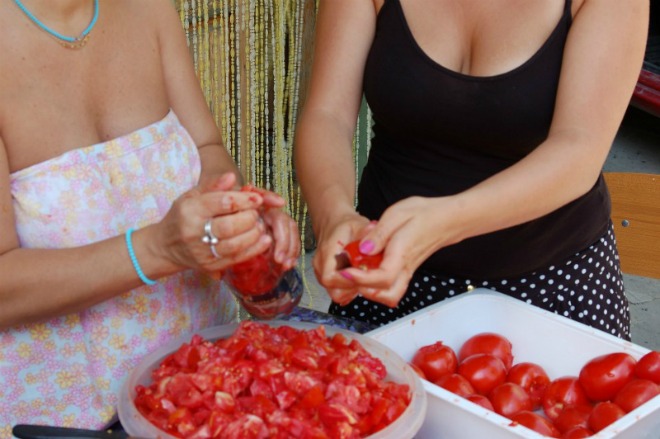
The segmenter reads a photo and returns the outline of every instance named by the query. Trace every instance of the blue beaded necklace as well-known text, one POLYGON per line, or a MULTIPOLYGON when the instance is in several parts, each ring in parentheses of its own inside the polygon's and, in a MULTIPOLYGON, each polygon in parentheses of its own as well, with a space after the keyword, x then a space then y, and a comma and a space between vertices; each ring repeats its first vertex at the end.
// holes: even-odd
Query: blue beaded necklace
POLYGON ((74 49, 81 48, 85 45, 89 37, 89 34, 97 22, 99 11, 99 0, 94 0, 94 12, 93 17, 89 24, 78 37, 72 37, 63 35, 48 27, 32 14, 23 4, 20 0, 15 0, 15 2, 20 9, 24 12, 27 17, 43 30, 55 38, 65 47, 74 49))

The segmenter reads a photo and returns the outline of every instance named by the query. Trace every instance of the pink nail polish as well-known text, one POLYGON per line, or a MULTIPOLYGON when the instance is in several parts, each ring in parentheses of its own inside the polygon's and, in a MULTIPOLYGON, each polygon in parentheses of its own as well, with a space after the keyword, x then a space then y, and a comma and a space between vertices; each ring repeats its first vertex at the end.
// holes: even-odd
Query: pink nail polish
POLYGON ((341 271, 338 273, 344 277, 344 278, 349 280, 353 280, 353 276, 349 272, 345 271, 341 271))
POLYGON ((365 240, 367 241, 362 242, 359 247, 360 252, 364 254, 369 254, 373 251, 375 247, 374 243, 370 240, 365 240))

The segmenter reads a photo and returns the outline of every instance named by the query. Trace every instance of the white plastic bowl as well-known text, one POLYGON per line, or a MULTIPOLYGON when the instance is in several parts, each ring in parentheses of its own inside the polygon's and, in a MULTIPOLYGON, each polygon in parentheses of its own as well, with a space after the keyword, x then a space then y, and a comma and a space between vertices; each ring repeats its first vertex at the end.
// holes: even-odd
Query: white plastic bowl
MULTIPOLYGON (((325 326, 326 334, 330 336, 336 333, 343 333, 349 340, 355 339, 361 343, 365 349, 382 361, 388 372, 387 379, 395 382, 408 384, 412 393, 410 404, 401 416, 393 423, 386 428, 370 436, 369 439, 410 439, 414 437, 424 421, 427 405, 427 396, 421 380, 408 364, 399 355, 376 340, 362 335, 341 329, 325 326)), ((163 439, 174 439, 174 437, 165 433, 152 424, 141 415, 135 406, 134 401, 136 394, 135 389, 138 384, 148 386, 151 382, 151 373, 162 361, 165 357, 179 348, 182 344, 190 341, 192 333, 171 342, 145 357, 131 373, 120 391, 118 406, 118 416, 124 428, 129 435, 163 439)), ((209 341, 229 337, 236 330, 236 324, 208 328, 197 333, 209 341)), ((273 326, 285 325, 304 330, 316 328, 318 324, 288 321, 269 321, 263 323, 273 326)))
MULTIPOLYGON (((364 334, 382 342, 409 362, 420 347, 440 341, 456 350, 471 336, 481 332, 496 332, 508 338, 513 344, 514 363, 529 361, 541 364, 552 379, 567 375, 578 376, 581 367, 594 357, 621 350, 638 359, 650 350, 502 294, 486 289, 476 289, 471 292, 449 299, 416 312, 387 325, 364 334)), ((424 380, 423 383, 429 397, 426 419, 416 438, 421 439, 506 439, 521 438, 538 439, 544 436, 519 425, 513 425, 510 420, 424 380)), ((595 439, 660 439, 660 396, 657 396, 591 437, 595 439)))

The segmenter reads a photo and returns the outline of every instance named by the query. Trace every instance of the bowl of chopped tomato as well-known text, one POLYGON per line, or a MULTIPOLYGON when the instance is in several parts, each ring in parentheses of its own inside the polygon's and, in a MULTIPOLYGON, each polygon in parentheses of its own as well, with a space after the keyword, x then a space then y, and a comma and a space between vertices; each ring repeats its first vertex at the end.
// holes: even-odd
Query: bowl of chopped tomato
POLYGON ((346 330, 303 322, 277 321, 245 321, 237 324, 214 327, 177 339, 145 357, 129 376, 120 393, 118 408, 120 422, 130 435, 163 438, 362 438, 412 438, 421 427, 426 413, 426 393, 420 379, 407 362, 378 341, 346 330))

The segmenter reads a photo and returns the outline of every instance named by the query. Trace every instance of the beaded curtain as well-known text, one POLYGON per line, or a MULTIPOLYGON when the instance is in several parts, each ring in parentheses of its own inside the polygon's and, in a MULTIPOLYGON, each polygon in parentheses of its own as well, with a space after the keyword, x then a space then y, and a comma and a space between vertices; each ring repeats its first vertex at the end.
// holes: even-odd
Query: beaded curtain
MULTIPOLYGON (((292 159, 294 131, 300 105, 304 99, 311 67, 315 19, 319 0, 174 0, 187 36, 197 75, 209 106, 222 133, 225 144, 248 182, 277 192, 287 200, 286 210, 298 221, 304 249, 312 249, 314 245, 305 204, 298 187, 292 159)), ((360 171, 369 146, 370 115, 365 105, 361 111, 354 143, 356 176, 360 171)))

